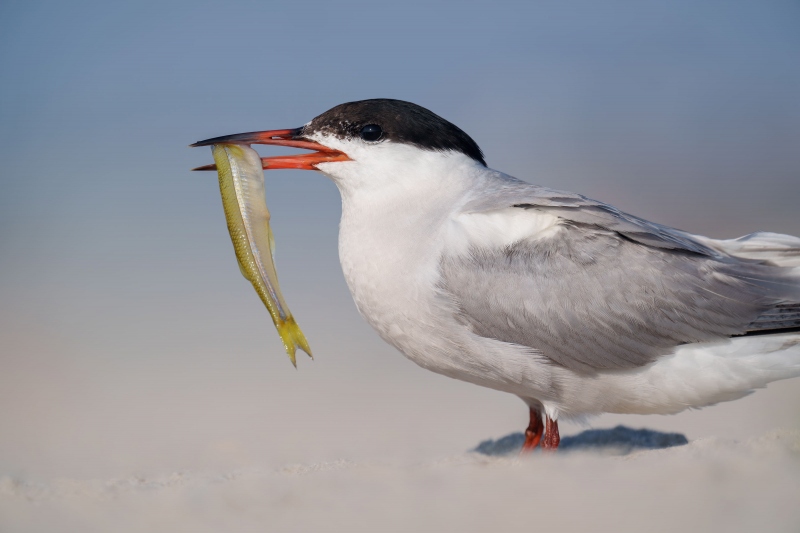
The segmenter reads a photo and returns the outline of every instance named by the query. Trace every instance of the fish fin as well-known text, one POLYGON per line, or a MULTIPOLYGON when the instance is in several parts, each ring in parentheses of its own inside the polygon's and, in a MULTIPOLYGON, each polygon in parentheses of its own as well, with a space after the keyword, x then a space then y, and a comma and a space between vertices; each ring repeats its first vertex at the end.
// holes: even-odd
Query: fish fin
POLYGON ((286 321, 276 326, 283 343, 286 351, 293 365, 296 367, 296 349, 299 348, 305 352, 313 359, 312 353, 305 336, 291 315, 286 321))
POLYGON ((273 260, 274 263, 275 260, 275 248, 276 250, 275 240, 272 228, 268 223, 267 225, 269 240, 269 244, 271 256, 273 260))
POLYGON ((241 273, 243 277, 249 281, 251 282, 250 277, 242 264, 238 259, 238 256, 237 258, 237 264, 241 273))

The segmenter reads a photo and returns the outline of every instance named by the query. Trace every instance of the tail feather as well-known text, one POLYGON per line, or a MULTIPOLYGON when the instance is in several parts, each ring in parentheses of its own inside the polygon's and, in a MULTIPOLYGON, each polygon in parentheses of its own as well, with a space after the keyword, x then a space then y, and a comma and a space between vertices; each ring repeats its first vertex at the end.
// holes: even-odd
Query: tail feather
MULTIPOLYGON (((717 248, 730 255, 743 258, 765 261, 781 267, 800 267, 800 238, 788 235, 766 232, 757 232, 735 239, 714 241, 717 248)), ((800 279, 800 270, 797 275, 800 279)))
POLYGON ((800 304, 796 303, 789 304, 780 304, 764 312, 748 325, 746 335, 761 335, 785 332, 784 333, 794 332, 800 330, 800 304))
MULTIPOLYGON (((757 262, 751 267, 743 263, 738 274, 735 270, 731 274, 735 277, 739 277, 762 288, 763 295, 774 299, 776 305, 780 306, 786 304, 792 308, 800 306, 800 238, 794 236, 767 232, 757 232, 735 239, 719 240, 697 235, 691 237, 704 245, 730 257, 757 262)), ((782 309, 780 313, 785 314, 788 310, 782 309)))

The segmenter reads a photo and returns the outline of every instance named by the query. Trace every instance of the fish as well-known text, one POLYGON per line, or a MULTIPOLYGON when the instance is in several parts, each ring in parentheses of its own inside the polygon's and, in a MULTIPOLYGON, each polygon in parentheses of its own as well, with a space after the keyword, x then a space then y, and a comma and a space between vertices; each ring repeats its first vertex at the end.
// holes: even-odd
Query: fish
POLYGON ((305 336, 296 322, 281 292, 274 260, 275 240, 270 224, 270 213, 266 204, 262 162, 258 153, 248 145, 226 144, 211 145, 218 175, 221 197, 228 229, 242 275, 250 282, 268 311, 291 362, 297 368, 296 349, 301 349, 313 359, 312 353, 305 336))

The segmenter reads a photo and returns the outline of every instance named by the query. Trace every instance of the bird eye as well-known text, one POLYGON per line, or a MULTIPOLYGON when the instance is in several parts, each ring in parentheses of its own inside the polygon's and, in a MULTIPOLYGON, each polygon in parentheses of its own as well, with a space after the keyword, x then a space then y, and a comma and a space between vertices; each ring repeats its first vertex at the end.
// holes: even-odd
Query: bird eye
POLYGON ((381 127, 377 125, 373 124, 365 125, 361 130, 360 135, 363 140, 373 142, 379 140, 382 136, 383 131, 381 127))

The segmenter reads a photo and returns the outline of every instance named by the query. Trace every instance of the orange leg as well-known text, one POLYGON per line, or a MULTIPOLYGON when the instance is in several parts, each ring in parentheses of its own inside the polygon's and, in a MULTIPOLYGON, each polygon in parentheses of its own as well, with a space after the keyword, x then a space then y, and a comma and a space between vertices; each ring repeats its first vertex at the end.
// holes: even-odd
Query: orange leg
POLYGON ((542 414, 538 409, 530 408, 530 420, 529 425, 525 432, 525 441, 520 453, 523 454, 533 451, 539 444, 545 429, 542 420, 542 414))
POLYGON ((542 443, 542 448, 548 450, 555 450, 558 448, 560 441, 560 437, 558 429, 558 424, 556 420, 552 420, 549 416, 546 416, 546 429, 544 439, 542 443))

